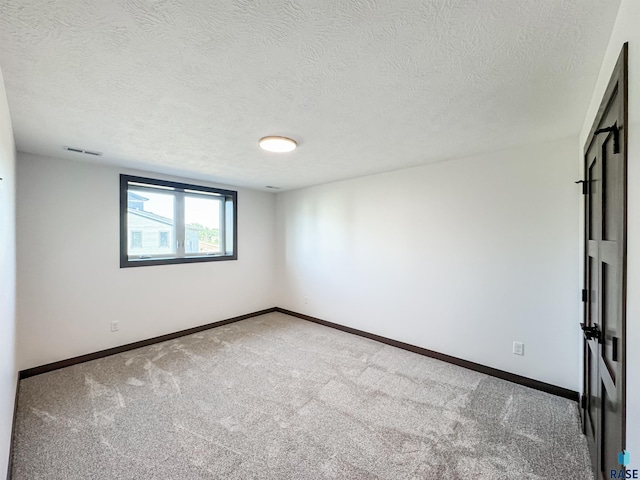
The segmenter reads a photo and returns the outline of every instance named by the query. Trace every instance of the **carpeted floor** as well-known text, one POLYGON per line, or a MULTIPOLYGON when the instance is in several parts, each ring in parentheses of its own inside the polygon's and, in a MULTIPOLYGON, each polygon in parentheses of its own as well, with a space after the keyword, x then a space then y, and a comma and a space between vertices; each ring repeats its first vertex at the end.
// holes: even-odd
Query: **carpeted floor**
POLYGON ((585 440, 581 434, 576 403, 289 316, 275 313, 23 380, 20 389, 13 475, 14 480, 136 479, 360 479, 581 479, 592 479, 585 440))

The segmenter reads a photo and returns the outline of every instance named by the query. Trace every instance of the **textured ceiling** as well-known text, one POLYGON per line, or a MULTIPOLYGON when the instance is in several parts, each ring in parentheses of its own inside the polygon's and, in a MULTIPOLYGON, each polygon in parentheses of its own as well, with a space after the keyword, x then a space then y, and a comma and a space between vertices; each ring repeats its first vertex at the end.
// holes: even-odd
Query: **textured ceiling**
POLYGON ((345 1, 237 0, 228 2, 169 0, 0 0, 0 65, 3 71, 19 151, 120 165, 258 188, 271 184, 287 189, 401 168, 577 134, 581 127, 620 0, 353 0, 345 1), (299 141, 299 150, 280 156, 259 151, 257 141, 261 136, 288 135, 299 141), (98 158, 63 151, 63 145, 105 152, 98 158))

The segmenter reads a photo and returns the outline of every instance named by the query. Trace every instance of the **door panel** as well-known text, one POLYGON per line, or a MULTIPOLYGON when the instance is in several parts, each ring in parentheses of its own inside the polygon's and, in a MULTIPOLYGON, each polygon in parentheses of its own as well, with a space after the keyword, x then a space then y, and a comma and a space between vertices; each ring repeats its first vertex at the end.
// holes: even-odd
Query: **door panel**
MULTIPOLYGON (((587 171, 587 209, 588 240, 595 240, 597 235, 595 230, 597 225, 592 213, 594 209, 598 209, 594 202, 597 200, 596 192, 597 194, 597 179, 596 170, 597 162, 594 157, 589 164, 587 171)), ((596 245, 591 242, 589 245, 591 252, 596 245)))
POLYGON ((602 261, 602 296, 601 327, 603 334, 601 352, 607 372, 615 385, 617 371, 616 360, 613 355, 613 348, 614 338, 617 338, 620 329, 618 311, 618 302, 616 302, 616 296, 619 290, 619 287, 616 281, 617 273, 616 265, 611 265, 602 261))
MULTIPOLYGON (((616 155, 613 149, 614 143, 613 135, 611 134, 604 140, 603 151, 603 179, 602 183, 603 191, 603 240, 607 240, 618 241, 620 232, 618 223, 619 221, 616 208, 621 204, 623 191, 622 176, 620 171, 621 163, 620 155, 616 155)), ((609 115, 609 121, 615 122, 615 116, 609 115)))
POLYGON ((603 408, 602 434, 603 440, 601 443, 601 455, 603 459, 614 458, 615 463, 604 466, 605 470, 601 478, 609 479, 609 470, 617 467, 618 469, 622 468, 617 462, 617 456, 620 449, 619 436, 620 432, 617 423, 618 419, 616 414, 617 402, 608 396, 608 390, 604 389, 603 408))

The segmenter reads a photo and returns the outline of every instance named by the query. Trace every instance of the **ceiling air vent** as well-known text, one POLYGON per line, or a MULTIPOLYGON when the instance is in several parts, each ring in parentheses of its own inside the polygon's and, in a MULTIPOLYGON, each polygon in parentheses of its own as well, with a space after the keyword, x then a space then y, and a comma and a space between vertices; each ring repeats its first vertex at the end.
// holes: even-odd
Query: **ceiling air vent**
POLYGON ((97 156, 101 156, 104 154, 101 152, 92 151, 74 147, 64 146, 64 149, 71 152, 80 153, 88 155, 97 156))
POLYGON ((282 188, 280 187, 273 186, 268 185, 268 186, 264 187, 268 189, 279 190, 282 188))

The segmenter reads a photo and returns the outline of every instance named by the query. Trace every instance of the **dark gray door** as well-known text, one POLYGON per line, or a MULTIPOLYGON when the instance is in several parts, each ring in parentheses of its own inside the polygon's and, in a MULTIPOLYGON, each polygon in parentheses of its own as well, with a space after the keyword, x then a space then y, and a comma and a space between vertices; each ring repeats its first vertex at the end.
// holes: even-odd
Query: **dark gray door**
POLYGON ((619 470, 618 454, 625 446, 625 344, 626 268, 626 170, 627 106, 627 45, 625 44, 615 68, 585 147, 586 200, 585 205, 585 301, 583 330, 584 334, 584 385, 583 424, 588 443, 596 479, 610 479, 609 472, 613 469, 619 470))

